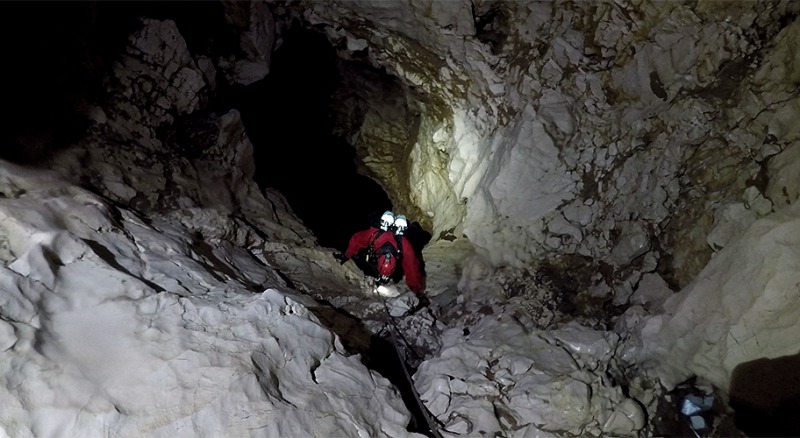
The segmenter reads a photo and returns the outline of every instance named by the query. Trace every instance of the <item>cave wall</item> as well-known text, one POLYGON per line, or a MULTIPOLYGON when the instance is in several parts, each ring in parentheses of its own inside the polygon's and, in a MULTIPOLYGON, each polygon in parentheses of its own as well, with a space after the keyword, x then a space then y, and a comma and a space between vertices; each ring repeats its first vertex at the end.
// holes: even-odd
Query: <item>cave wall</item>
MULTIPOLYGON (((738 229, 797 198, 794 182, 797 150, 797 64, 790 45, 797 32, 795 2, 582 3, 576 2, 436 2, 415 0, 404 2, 224 2, 205 6, 194 19, 174 5, 162 10, 147 1, 138 11, 152 21, 134 36, 121 59, 107 57, 121 42, 108 43, 101 53, 88 54, 97 77, 107 65, 110 73, 98 107, 80 103, 94 146, 63 160, 66 174, 90 183, 98 178, 80 160, 95 159, 117 169, 105 192, 127 202, 166 207, 183 204, 157 194, 174 175, 192 171, 160 159, 148 165, 151 151, 188 156, 169 140, 204 125, 215 126, 226 108, 211 107, 215 97, 230 87, 248 85, 268 75, 272 55, 291 26, 305 26, 326 36, 339 55, 340 82, 329 109, 335 121, 333 132, 355 145, 361 172, 380 183, 399 209, 420 222, 436 236, 467 237, 486 266, 530 269, 544 259, 581 262, 591 280, 582 285, 594 295, 612 295, 623 304, 646 273, 657 273, 675 290, 686 285, 738 229), (130 191, 132 181, 145 181, 148 189, 130 191)), ((99 29, 111 10, 100 5, 93 11, 99 29)), ((138 26, 132 4, 123 31, 138 26)))
POLYGON ((252 143, 248 137, 238 109, 211 106, 218 94, 218 79, 231 84, 249 82, 253 77, 240 78, 241 69, 231 69, 231 76, 226 75, 226 69, 216 67, 225 63, 211 57, 217 49, 193 52, 176 21, 142 16, 135 20, 126 45, 109 59, 111 67, 103 82, 104 93, 87 108, 87 129, 82 137, 62 150, 54 151, 44 162, 74 183, 91 189, 110 201, 144 212, 150 216, 178 220, 204 238, 229 239, 241 246, 248 246, 265 239, 286 244, 309 246, 315 243, 315 237, 296 217, 280 193, 259 188, 253 178, 255 172, 252 143))
POLYGON ((791 160, 779 158, 797 142, 797 134, 784 122, 796 116, 796 62, 784 53, 794 31, 798 3, 789 2, 448 2, 446 8, 436 2, 341 2, 303 3, 302 17, 311 25, 325 30, 343 57, 358 54, 402 81, 422 120, 411 155, 412 199, 422 210, 430 213, 434 235, 455 227, 475 245, 485 264, 526 268, 547 257, 584 258, 587 270, 605 270, 586 285, 595 295, 612 294, 623 304, 644 273, 658 273, 676 290, 689 283, 727 236, 710 245, 706 236, 727 226, 720 210, 736 203, 753 219, 772 211, 772 198, 784 189, 770 188, 770 169, 791 160))
MULTIPOLYGON (((123 53, 112 66, 101 105, 87 107, 88 135, 73 148, 53 155, 53 166, 76 182, 96 189, 104 198, 167 218, 180 209, 185 225, 207 237, 225 238, 245 247, 256 241, 313 246, 313 237, 289 210, 279 193, 260 190, 253 182, 252 148, 237 111, 210 105, 221 87, 250 84, 269 73, 271 50, 281 45, 281 35, 295 18, 326 35, 343 60, 338 68, 349 77, 330 109, 341 113, 337 132, 355 144, 363 171, 383 184, 401 209, 416 213, 441 241, 467 237, 478 253, 482 267, 509 266, 523 270, 545 258, 583 261, 563 267, 589 278, 574 289, 624 305, 650 287, 687 288, 666 303, 667 315, 647 320, 644 326, 647 361, 687 359, 687 370, 657 369, 671 385, 690 372, 707 375, 722 388, 736 365, 758 357, 792 354, 796 303, 783 294, 796 285, 796 263, 789 253, 775 271, 767 258, 753 260, 758 282, 744 275, 726 280, 724 266, 737 266, 731 251, 749 251, 735 239, 745 230, 762 239, 764 254, 793 234, 768 231, 785 223, 794 232, 798 191, 798 63, 793 45, 800 31, 796 2, 686 2, 632 3, 557 2, 414 2, 299 2, 292 5, 224 2, 226 23, 243 34, 224 47, 202 45, 195 34, 169 19, 147 18, 138 21, 123 53), (685 343, 663 341, 665 333, 677 340, 692 333, 702 321, 706 336, 685 343), (692 281, 705 265, 716 276, 692 281), (255 235, 248 223, 255 223, 266 235, 255 235), (754 306, 730 305, 733 297, 754 306), (739 332, 754 335, 740 344, 739 332), (348 87, 358 95, 348 102, 348 87), (748 285, 726 294, 736 284, 748 285)), ((475 268, 464 273, 494 279, 492 270, 475 268)))
MULTIPOLYGON (((420 99, 421 129, 412 156, 446 155, 447 169, 412 162, 412 174, 438 173, 425 183, 446 182, 449 196, 432 205, 434 236, 454 222, 475 247, 480 258, 464 269, 460 290, 470 286, 465 277, 496 278, 491 268, 510 266, 520 269, 520 278, 544 259, 580 282, 571 284, 572 292, 608 301, 606 312, 614 318, 631 306, 618 324, 622 331, 640 333, 630 345, 633 357, 669 388, 692 376, 702 376, 725 393, 735 366, 758 358, 796 355, 795 302, 795 245, 798 132, 798 67, 793 47, 799 27, 797 2, 453 2, 445 12, 427 1, 397 3, 343 2, 309 6, 304 15, 314 26, 329 26, 330 37, 367 51, 371 62, 398 77, 409 88, 409 99, 420 99)), ((418 196, 425 191, 424 184, 412 186, 418 196)))

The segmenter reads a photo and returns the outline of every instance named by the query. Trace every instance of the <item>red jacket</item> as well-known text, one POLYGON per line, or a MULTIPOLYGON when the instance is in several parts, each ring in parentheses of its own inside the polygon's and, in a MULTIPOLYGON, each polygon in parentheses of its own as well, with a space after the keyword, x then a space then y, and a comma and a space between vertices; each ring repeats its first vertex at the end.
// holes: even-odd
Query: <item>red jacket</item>
MULTIPOLYGON (((420 264, 413 247, 408 240, 404 236, 400 236, 402 259, 402 265, 407 285, 415 294, 420 295, 423 290, 422 278, 420 270, 420 264)), ((371 228, 355 233, 351 238, 347 249, 344 255, 349 260, 361 250, 368 247, 371 241, 376 252, 384 242, 389 238, 394 239, 393 233, 389 231, 385 232, 378 238, 374 240, 374 236, 381 230, 372 226, 371 228)))

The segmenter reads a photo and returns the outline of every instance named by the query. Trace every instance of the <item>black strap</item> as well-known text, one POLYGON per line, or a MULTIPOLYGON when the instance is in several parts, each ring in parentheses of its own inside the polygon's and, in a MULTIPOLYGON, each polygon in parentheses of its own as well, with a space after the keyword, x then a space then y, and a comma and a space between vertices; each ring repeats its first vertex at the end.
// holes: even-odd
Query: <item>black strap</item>
MULTIPOLYGON (((384 233, 390 231, 385 231, 381 229, 377 229, 373 234, 370 240, 368 247, 368 259, 377 258, 377 254, 374 246, 375 241, 384 233)), ((402 261, 403 252, 402 245, 402 236, 392 233, 395 241, 395 245, 397 252, 395 256, 400 261, 402 261)))
POLYGON ((383 230, 378 229, 372 234, 371 238, 367 247, 367 256, 366 258, 369 263, 377 263, 377 259, 376 255, 374 248, 374 243, 377 238, 383 230))
POLYGON ((402 259, 403 252, 402 245, 402 236, 395 234, 394 235, 395 241, 397 249, 397 256, 401 261, 402 259))

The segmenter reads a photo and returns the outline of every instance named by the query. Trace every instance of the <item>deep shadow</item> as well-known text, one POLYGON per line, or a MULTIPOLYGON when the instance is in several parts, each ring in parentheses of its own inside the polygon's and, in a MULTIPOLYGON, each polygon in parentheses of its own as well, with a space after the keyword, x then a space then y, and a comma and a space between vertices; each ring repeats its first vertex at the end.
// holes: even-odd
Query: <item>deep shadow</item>
POLYGON ((28 165, 44 164, 59 150, 70 147, 84 138, 90 125, 90 109, 92 105, 103 105, 108 96, 104 81, 127 45, 130 34, 139 27, 141 17, 174 20, 193 54, 202 53, 212 58, 238 52, 238 38, 231 26, 226 24, 223 6, 219 1, 194 2, 178 1, 33 1, 0 1, 0 46, 7 62, 0 71, 0 101, 7 110, 4 114, 5 123, 0 133, 0 158, 28 165))
MULTIPOLYGON (((343 346, 351 353, 360 354, 362 363, 368 368, 377 372, 391 382, 398 390, 406 406, 412 415, 407 427, 407 431, 424 434, 430 436, 431 432, 419 405, 416 400, 411 383, 406 377, 400 361, 405 359, 399 358, 396 350, 390 340, 378 335, 372 335, 361 320, 341 309, 334 308, 330 303, 324 300, 318 300, 321 306, 308 308, 327 327, 339 336, 343 346)), ((417 370, 409 367, 409 371, 412 375, 417 370)))
POLYGON ((332 134, 330 99, 340 80, 335 51, 323 35, 304 29, 292 29, 283 36, 283 44, 273 55, 270 74, 263 80, 246 87, 236 87, 229 90, 230 99, 218 104, 239 108, 248 136, 253 143, 256 166, 255 181, 262 187, 274 187, 285 196, 293 211, 315 235, 319 245, 344 250, 351 235, 366 225, 368 215, 373 211, 390 209, 392 205, 387 195, 376 182, 356 172, 355 147, 332 134))
MULTIPOLYGON (((364 365, 380 374, 391 382, 399 391, 404 402, 412 417, 406 429, 410 432, 424 434, 428 436, 433 436, 422 411, 414 395, 414 390, 405 375, 400 361, 405 359, 399 357, 397 352, 391 341, 380 336, 372 336, 369 351, 361 357, 364 365)), ((408 372, 412 375, 416 372, 416 368, 409 368, 408 372)))
POLYGON ((423 279, 427 278, 425 264, 422 251, 424 247, 429 243, 433 235, 427 231, 416 221, 409 223, 409 228, 406 234, 406 236, 414 249, 420 263, 420 271, 423 279))
POLYGON ((0 132, 0 158, 27 165, 37 165, 48 159, 54 152, 82 138, 88 126, 88 105, 90 90, 97 77, 92 70, 94 64, 90 50, 91 28, 88 2, 18 2, 0 2, 0 45, 5 61, 0 73, 0 101, 3 107, 3 128, 0 132))
POLYGON ((730 392, 730 405, 735 411, 735 426, 751 437, 800 437, 800 353, 794 355, 771 359, 764 358, 738 365, 732 373, 730 392))
MULTIPOLYGON (((105 262, 115 269, 132 277, 137 279, 158 293, 166 291, 161 286, 145 278, 137 276, 132 273, 118 262, 112 252, 107 248, 98 242, 90 239, 80 239, 90 247, 93 252, 105 262)), ((213 271, 209 271, 214 275, 215 275, 213 271)))
POLYGON ((316 307, 309 307, 309 309, 325 326, 338 335, 344 347, 350 352, 356 354, 367 354, 370 347, 371 339, 372 335, 361 320, 342 309, 336 308, 327 301, 322 299, 316 299, 321 305, 316 307))

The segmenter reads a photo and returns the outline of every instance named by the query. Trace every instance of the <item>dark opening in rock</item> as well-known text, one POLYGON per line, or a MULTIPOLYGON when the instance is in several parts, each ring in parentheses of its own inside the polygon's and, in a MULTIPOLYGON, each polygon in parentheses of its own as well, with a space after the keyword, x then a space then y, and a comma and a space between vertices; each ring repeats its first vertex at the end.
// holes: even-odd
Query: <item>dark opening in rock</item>
POLYGON ((733 371, 730 389, 730 405, 735 411, 735 421, 737 428, 752 437, 800 437, 800 422, 798 418, 800 411, 800 354, 772 359, 764 358, 738 365, 733 371))
MULTIPOLYGON (((390 381, 399 391, 412 417, 407 428, 410 432, 420 433, 428 436, 432 436, 430 427, 427 423, 423 409, 417 402, 412 384, 407 377, 403 368, 404 364, 390 338, 374 335, 369 350, 364 354, 362 362, 369 368, 379 373, 390 381)), ((413 375, 417 369, 407 367, 408 375, 413 375)))
POLYGON ((293 210, 314 233, 322 246, 344 249, 352 233, 367 226, 369 214, 392 208, 392 204, 383 189, 371 179, 356 172, 355 151, 352 145, 332 134, 330 111, 330 98, 339 80, 335 51, 325 37, 312 31, 297 29, 288 32, 283 38, 283 43, 273 56, 270 74, 263 80, 236 91, 236 105, 240 110, 249 137, 253 144, 257 169, 255 179, 260 186, 275 188, 285 195, 293 210))

